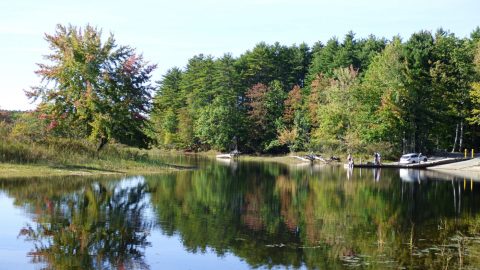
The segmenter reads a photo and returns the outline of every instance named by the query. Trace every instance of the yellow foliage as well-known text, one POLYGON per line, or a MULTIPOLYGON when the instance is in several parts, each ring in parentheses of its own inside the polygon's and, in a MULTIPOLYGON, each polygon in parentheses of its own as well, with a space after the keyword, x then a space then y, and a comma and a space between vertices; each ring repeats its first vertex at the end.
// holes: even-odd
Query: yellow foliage
POLYGON ((285 128, 278 133, 278 140, 281 145, 290 144, 294 143, 298 135, 296 127, 290 130, 289 130, 285 128))
POLYGON ((468 119, 471 123, 480 124, 480 108, 479 110, 478 106, 480 103, 480 82, 475 82, 473 83, 472 84, 472 88, 470 92, 470 97, 472 101, 474 107, 472 110, 472 117, 468 118, 468 119))

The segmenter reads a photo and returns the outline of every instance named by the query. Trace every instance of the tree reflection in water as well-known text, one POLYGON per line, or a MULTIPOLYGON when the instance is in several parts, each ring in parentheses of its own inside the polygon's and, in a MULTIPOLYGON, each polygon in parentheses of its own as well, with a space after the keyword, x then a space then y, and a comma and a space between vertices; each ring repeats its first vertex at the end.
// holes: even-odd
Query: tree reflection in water
MULTIPOLYGON (((0 186, 35 218, 32 226, 22 229, 21 234, 34 243, 31 255, 37 262, 42 262, 50 269, 146 269, 144 250, 149 244, 147 238, 151 229, 157 230, 165 235, 179 237, 184 250, 178 251, 182 256, 188 253, 215 253, 219 258, 233 254, 251 267, 270 268, 346 269, 352 268, 371 269, 478 269, 480 263, 480 201, 478 183, 456 178, 439 180, 437 175, 427 176, 428 171, 366 170, 346 171, 339 167, 321 167, 310 170, 288 168, 276 164, 238 163, 234 169, 220 163, 206 163, 198 170, 177 172, 172 174, 153 175, 127 181, 112 181, 80 179, 33 181, 0 181, 0 186), (147 221, 146 207, 151 212, 152 223, 147 221)), ((150 239, 155 245, 162 242, 157 239, 150 239)), ((197 268, 209 268, 199 264, 197 268)))
POLYGON ((152 191, 151 200, 158 216, 159 227, 168 235, 179 235, 185 248, 191 252, 203 252, 209 249, 221 256, 230 252, 243 259, 252 267, 303 267, 311 269, 336 269, 363 268, 374 269, 397 268, 420 269, 470 269, 479 265, 480 261, 476 255, 480 250, 475 244, 480 238, 479 196, 471 191, 466 190, 462 198, 462 214, 453 209, 451 183, 433 179, 410 182, 402 181, 397 170, 355 170, 349 175, 342 168, 326 167, 315 173, 304 170, 287 170, 281 166, 265 164, 239 164, 235 171, 219 166, 212 166, 198 171, 184 172, 162 177, 148 176, 146 181, 152 191))
POLYGON ((43 263, 47 265, 46 269, 149 269, 144 260, 144 250, 149 244, 147 237, 153 224, 145 219, 145 210, 148 203, 145 199, 145 184, 138 182, 133 186, 110 186, 102 182, 94 182, 77 191, 59 196, 43 197, 44 204, 36 202, 38 206, 35 210, 38 217, 35 224, 22 229, 20 233, 34 243, 34 248, 30 253, 34 262, 43 263))

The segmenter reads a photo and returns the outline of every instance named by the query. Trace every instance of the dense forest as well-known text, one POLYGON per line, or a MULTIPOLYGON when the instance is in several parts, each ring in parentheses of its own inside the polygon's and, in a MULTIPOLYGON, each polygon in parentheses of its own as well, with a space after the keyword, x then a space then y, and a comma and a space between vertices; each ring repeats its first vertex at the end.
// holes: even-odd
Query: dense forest
POLYGON ((156 66, 149 63, 131 47, 118 45, 112 35, 102 40, 102 31, 88 25, 83 28, 58 25, 55 33, 44 35, 52 51, 36 72, 43 82, 26 93, 29 97, 40 102, 36 110, 26 114, 18 113, 1 115, 0 130, 6 137, 38 143, 46 138, 63 138, 93 142, 98 152, 110 141, 143 148, 154 147, 192 151, 228 151, 236 148, 245 153, 286 153, 290 151, 312 151, 326 153, 370 153, 378 151, 392 157, 404 152, 461 151, 466 148, 478 148, 480 143, 480 26, 473 30, 469 37, 461 38, 441 28, 434 33, 419 30, 404 41, 397 35, 390 39, 374 37, 356 38, 353 32, 348 32, 342 40, 334 37, 324 43, 289 45, 260 43, 237 57, 227 53, 221 57, 200 54, 192 57, 184 68, 173 67, 166 72, 156 85, 151 78, 156 66))
POLYGON ((190 59, 184 69, 173 67, 163 76, 155 96, 151 118, 155 131, 154 136, 160 147, 195 150, 231 150, 237 146, 241 152, 274 153, 291 151, 352 152, 367 152, 378 150, 396 154, 408 151, 458 151, 466 147, 477 147, 480 94, 480 28, 476 27, 469 38, 460 38, 449 32, 440 29, 435 32, 421 31, 413 34, 405 41, 397 36, 389 40, 372 36, 358 39, 353 32, 347 33, 342 41, 334 37, 325 43, 319 42, 310 47, 306 44, 287 46, 276 43, 272 45, 261 43, 237 57, 227 54, 219 58, 200 54, 190 59))

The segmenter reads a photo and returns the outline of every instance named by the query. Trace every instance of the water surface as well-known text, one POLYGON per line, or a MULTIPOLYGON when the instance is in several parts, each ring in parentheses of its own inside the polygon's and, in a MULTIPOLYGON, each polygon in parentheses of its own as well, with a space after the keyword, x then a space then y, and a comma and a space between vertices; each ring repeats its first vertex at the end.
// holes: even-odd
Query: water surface
POLYGON ((195 166, 199 169, 163 175, 104 178, 69 177, 65 178, 11 179, 0 180, 0 212, 2 219, 0 234, 0 269, 271 269, 297 268, 318 269, 480 269, 480 185, 474 181, 427 171, 403 170, 359 170, 348 171, 341 167, 323 166, 304 166, 288 167, 273 163, 229 162, 225 163, 197 158, 182 158, 170 161, 195 166))

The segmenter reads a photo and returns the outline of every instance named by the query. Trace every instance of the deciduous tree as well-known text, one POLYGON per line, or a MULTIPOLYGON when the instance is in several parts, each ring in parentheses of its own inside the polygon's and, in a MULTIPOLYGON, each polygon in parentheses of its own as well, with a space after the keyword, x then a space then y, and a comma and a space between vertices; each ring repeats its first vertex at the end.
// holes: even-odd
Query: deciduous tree
POLYGON ((73 26, 66 26, 58 25, 54 35, 46 34, 45 39, 49 43, 52 53, 46 56, 47 63, 39 64, 39 69, 36 73, 41 76, 43 84, 34 88, 26 94, 35 100, 39 98, 41 102, 36 110, 48 116, 52 128, 67 123, 72 133, 81 132, 85 136, 98 143, 98 151, 111 139, 130 145, 142 147, 148 147, 152 140, 144 133, 149 124, 147 116, 151 108, 151 93, 153 89, 150 83, 151 72, 155 69, 155 65, 149 65, 130 47, 117 45, 112 34, 103 42, 101 38, 103 32, 93 27, 88 25, 83 29, 73 26))

